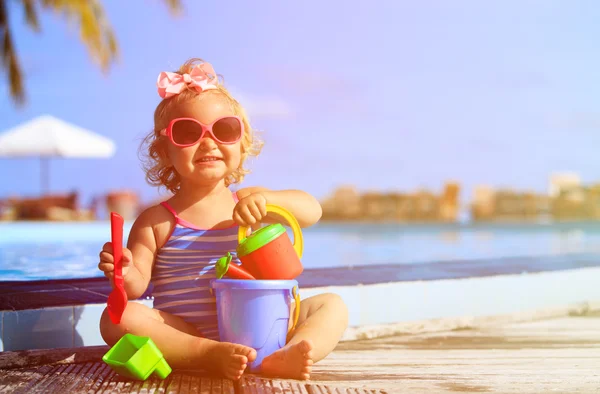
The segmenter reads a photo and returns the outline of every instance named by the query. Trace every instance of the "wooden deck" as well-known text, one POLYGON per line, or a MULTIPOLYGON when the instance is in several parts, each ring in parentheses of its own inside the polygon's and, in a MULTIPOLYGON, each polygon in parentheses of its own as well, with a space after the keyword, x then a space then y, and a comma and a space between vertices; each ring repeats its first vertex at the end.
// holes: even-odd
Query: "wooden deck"
POLYGON ((407 393, 542 393, 547 392, 570 393, 600 393, 600 311, 587 311, 579 315, 531 322, 494 325, 482 328, 435 333, 399 336, 341 343, 333 354, 315 366, 312 380, 308 382, 263 379, 253 376, 246 376, 238 383, 209 377, 196 372, 176 371, 164 381, 151 379, 145 382, 132 382, 115 375, 108 367, 98 360, 107 348, 99 347, 45 351, 0 352, 0 393, 237 393, 407 393))
POLYGON ((580 315, 529 322, 497 325, 477 329, 415 335, 410 335, 342 343, 330 357, 313 374, 314 380, 322 382, 358 383, 362 386, 379 388, 398 393, 537 393, 600 393, 600 311, 585 311, 580 315))

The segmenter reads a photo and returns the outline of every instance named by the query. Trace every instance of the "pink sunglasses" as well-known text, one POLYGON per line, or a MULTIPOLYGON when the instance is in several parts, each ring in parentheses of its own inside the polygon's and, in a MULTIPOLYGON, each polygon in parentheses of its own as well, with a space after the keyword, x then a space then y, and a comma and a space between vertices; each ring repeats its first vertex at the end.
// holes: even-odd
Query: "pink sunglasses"
POLYGON ((167 136, 174 145, 180 147, 188 147, 194 145, 204 137, 207 132, 211 135, 214 140, 222 144, 233 144, 238 142, 242 137, 244 130, 244 126, 240 117, 236 116, 225 116, 214 121, 212 124, 206 125, 193 118, 178 118, 171 120, 166 129, 161 130, 161 135, 167 136))

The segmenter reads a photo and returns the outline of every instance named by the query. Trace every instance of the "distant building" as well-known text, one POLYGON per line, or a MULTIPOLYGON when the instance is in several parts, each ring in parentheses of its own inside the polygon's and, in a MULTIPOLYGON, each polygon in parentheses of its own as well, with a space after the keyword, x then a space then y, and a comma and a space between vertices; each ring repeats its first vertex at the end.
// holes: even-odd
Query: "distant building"
POLYGON ((488 220, 492 219, 494 214, 495 208, 495 191, 491 187, 484 185, 479 185, 474 188, 474 194, 472 203, 471 208, 471 218, 474 220, 488 220))
POLYGON ((421 190, 415 192, 415 221, 439 221, 440 201, 439 197, 427 190, 421 190))
POLYGON ((363 194, 361 198, 362 214, 365 219, 374 220, 394 220, 397 212, 397 201, 394 195, 389 193, 387 194, 383 194, 372 191, 363 194))
POLYGON ((351 186, 343 186, 336 189, 333 194, 322 202, 323 215, 323 220, 338 220, 359 219, 361 215, 361 197, 355 187, 351 186))
POLYGON ((552 216, 554 220, 561 221, 586 220, 600 220, 600 185, 593 185, 586 187, 582 186, 563 189, 556 197, 552 199, 552 216))
POLYGON ((471 216, 474 221, 535 221, 545 219, 548 215, 550 211, 550 200, 549 196, 537 194, 533 192, 525 192, 508 189, 493 190, 490 186, 476 186, 473 201, 471 208, 471 216))
POLYGON ((550 176, 549 187, 549 193, 550 197, 555 198, 559 196, 563 191, 565 192, 569 190, 579 188, 581 185, 581 180, 578 174, 570 172, 563 173, 555 173, 550 176))
POLYGON ((353 187, 342 187, 335 190, 333 194, 322 202, 323 212, 323 220, 359 220, 409 222, 413 221, 422 222, 437 221, 452 222, 457 220, 459 209, 459 197, 460 187, 458 183, 451 182, 446 184, 441 195, 436 195, 427 190, 420 190, 413 194, 397 193, 384 193, 376 191, 370 191, 361 195, 353 187))
POLYGON ((460 187, 459 183, 455 182, 446 183, 440 199, 439 213, 439 217, 442 221, 455 222, 458 218, 460 208, 459 201, 460 191, 460 187))
MULTIPOLYGON (((586 186, 582 185, 579 175, 572 173, 556 173, 550 177, 549 194, 509 189, 497 189, 484 185, 477 185, 474 189, 472 201, 469 206, 471 221, 509 221, 514 222, 555 220, 556 221, 600 220, 600 184, 586 186)), ((461 210, 460 199, 460 185, 456 182, 447 182, 439 195, 424 189, 411 193, 369 191, 361 195, 353 186, 346 186, 336 189, 333 194, 322 202, 323 212, 323 220, 356 220, 410 222, 458 222, 461 210)))

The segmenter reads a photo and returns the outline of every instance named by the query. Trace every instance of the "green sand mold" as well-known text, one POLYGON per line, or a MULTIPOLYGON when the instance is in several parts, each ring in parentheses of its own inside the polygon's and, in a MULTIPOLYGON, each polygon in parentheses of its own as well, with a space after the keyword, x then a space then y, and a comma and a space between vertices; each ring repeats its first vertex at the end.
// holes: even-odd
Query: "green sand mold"
POLYGON ((137 380, 146 380, 153 373, 161 379, 165 379, 172 371, 159 349, 149 337, 143 337, 130 334, 125 334, 101 359, 120 375, 137 380))

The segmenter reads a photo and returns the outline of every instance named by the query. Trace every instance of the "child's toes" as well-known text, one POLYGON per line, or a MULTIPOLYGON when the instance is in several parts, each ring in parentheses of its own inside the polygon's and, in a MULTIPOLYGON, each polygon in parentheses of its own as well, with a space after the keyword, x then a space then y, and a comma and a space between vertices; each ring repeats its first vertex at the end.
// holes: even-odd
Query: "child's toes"
POLYGON ((225 377, 228 379, 236 381, 240 379, 243 374, 243 371, 235 370, 231 369, 233 370, 229 370, 225 373, 225 377))
POLYGON ((243 345, 235 344, 231 344, 233 347, 233 354, 236 355, 241 355, 247 357, 247 359, 251 362, 255 360, 257 355, 256 350, 250 347, 248 347, 243 345))
POLYGON ((300 380, 309 380, 310 378, 310 373, 307 373, 305 372, 300 374, 300 380))
POLYGON ((241 376, 245 370, 247 366, 246 362, 242 362, 240 358, 235 360, 229 360, 229 362, 223 366, 223 372, 227 377, 232 379, 238 376, 241 376))
POLYGON ((312 360, 308 360, 306 361, 310 361, 310 365, 306 365, 302 367, 300 371, 300 375, 303 379, 308 380, 312 371, 312 360))
POLYGON ((236 349, 236 354, 246 356, 249 362, 250 361, 251 362, 255 360, 257 356, 256 350, 252 348, 240 345, 239 349, 236 349))
POLYGON ((249 361, 247 357, 243 355, 233 355, 230 360, 228 365, 232 368, 236 368, 238 369, 246 366, 246 365, 249 361))

